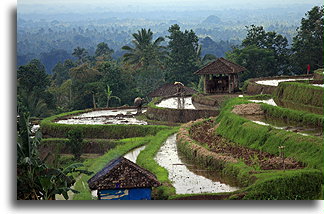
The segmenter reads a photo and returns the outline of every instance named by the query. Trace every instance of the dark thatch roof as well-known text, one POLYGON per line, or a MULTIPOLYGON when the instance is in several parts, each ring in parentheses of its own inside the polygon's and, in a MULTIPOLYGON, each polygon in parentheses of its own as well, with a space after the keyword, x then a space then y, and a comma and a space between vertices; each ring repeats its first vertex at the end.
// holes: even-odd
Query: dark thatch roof
POLYGON ((111 189, 122 188, 143 188, 156 187, 161 185, 155 176, 155 175, 143 168, 123 157, 121 157, 111 161, 100 171, 91 178, 88 181, 89 188, 93 190, 111 189))
MULTIPOLYGON (((175 84, 171 83, 167 83, 165 84, 148 94, 149 97, 165 97, 176 96, 177 92, 177 87, 175 84)), ((184 96, 190 96, 198 92, 195 91, 195 90, 188 87, 184 86, 184 96)))
POLYGON ((200 75, 209 74, 228 74, 239 73, 246 70, 247 69, 242 66, 241 66, 223 58, 219 58, 214 61, 213 61, 202 68, 195 72, 193 73, 196 74, 200 75))

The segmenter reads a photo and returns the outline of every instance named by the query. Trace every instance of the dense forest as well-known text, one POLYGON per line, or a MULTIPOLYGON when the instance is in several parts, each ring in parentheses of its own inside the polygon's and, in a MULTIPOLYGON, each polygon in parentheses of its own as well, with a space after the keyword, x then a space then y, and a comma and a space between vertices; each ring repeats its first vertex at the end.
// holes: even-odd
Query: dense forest
MULTIPOLYGON (((228 40, 216 42, 209 36, 199 39, 196 31, 184 29, 177 24, 170 25, 165 35, 155 33, 149 28, 142 28, 132 32, 112 28, 108 30, 87 27, 85 31, 83 28, 64 27, 57 21, 52 21, 49 27, 47 21, 37 24, 47 26, 46 30, 43 26, 36 32, 18 29, 18 35, 28 34, 24 40, 19 35, 18 44, 18 62, 24 62, 18 68, 17 76, 18 82, 18 107, 28 109, 32 116, 44 116, 60 112, 86 108, 131 105, 135 97, 146 97, 148 93, 165 83, 179 81, 199 91, 202 85, 197 76, 193 75, 195 71, 215 58, 223 56, 249 69, 241 76, 242 80, 256 77, 289 74, 302 74, 309 63, 313 70, 323 66, 322 44, 323 38, 322 32, 323 26, 323 7, 316 6, 306 13, 295 33, 291 43, 287 37, 275 31, 266 30, 263 26, 252 25, 246 26, 244 30, 246 35, 240 43, 235 44, 228 40), (41 55, 27 54, 28 51, 37 52, 42 47, 41 55), (44 42, 50 38, 56 38, 56 42, 50 41, 44 42), (120 43, 112 46, 110 40, 120 43), (128 36, 132 36, 132 43, 128 42, 128 36), (43 37, 43 42, 33 38, 43 37), (82 45, 87 43, 91 47, 86 48, 82 45), (68 42, 71 37, 76 42, 68 42), (66 48, 71 49, 71 57, 66 48), (91 46, 95 41, 100 41, 95 45, 91 46), (118 46, 122 46, 119 50, 115 51, 118 46), (54 47, 51 52, 45 52, 54 47)), ((204 22, 211 22, 218 21, 217 17, 210 17, 204 22)), ((30 24, 22 24, 22 26, 30 26, 30 24)))
MULTIPOLYGON (((176 13, 168 11, 159 11, 138 13, 134 12, 125 12, 101 11, 83 14, 65 13, 57 11, 55 14, 35 12, 33 13, 18 13, 17 22, 17 66, 23 65, 35 58, 39 59, 44 65, 47 73, 52 73, 52 70, 58 62, 62 62, 67 59, 75 59, 72 54, 74 48, 78 46, 87 49, 88 54, 93 55, 97 44, 104 41, 110 48, 114 50, 112 56, 116 61, 126 52, 121 49, 122 46, 131 44, 132 34, 142 28, 151 29, 155 37, 165 37, 168 33, 169 27, 174 24, 178 24, 183 29, 192 29, 199 38, 199 42, 202 46, 202 56, 208 54, 212 54, 218 57, 223 57, 227 51, 229 51, 233 45, 239 45, 246 35, 245 26, 253 25, 262 26, 268 31, 275 31, 286 37, 290 44, 295 35, 300 19, 304 14, 308 6, 293 5, 285 8, 249 9, 227 9, 210 11, 206 10, 182 11, 176 13)), ((162 44, 167 45, 167 40, 162 44)))

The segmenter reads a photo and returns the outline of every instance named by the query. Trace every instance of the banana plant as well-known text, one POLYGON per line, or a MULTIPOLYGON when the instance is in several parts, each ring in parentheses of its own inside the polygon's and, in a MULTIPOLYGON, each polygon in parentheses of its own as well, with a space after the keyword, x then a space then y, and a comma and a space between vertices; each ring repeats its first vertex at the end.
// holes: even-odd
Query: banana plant
POLYGON ((120 104, 121 100, 119 97, 115 96, 112 95, 112 90, 111 90, 109 85, 107 85, 107 92, 106 90, 107 100, 106 107, 109 107, 109 103, 112 98, 113 98, 119 101, 120 104))

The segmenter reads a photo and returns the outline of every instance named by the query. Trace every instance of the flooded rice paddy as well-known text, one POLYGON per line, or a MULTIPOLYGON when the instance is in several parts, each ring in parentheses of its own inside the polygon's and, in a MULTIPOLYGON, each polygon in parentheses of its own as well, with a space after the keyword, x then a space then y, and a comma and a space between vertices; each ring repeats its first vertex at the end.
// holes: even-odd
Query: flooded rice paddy
POLYGON ((293 132, 306 136, 314 136, 321 137, 323 136, 323 132, 322 128, 318 127, 309 127, 303 126, 300 124, 289 121, 289 122, 276 118, 266 117, 268 116, 262 115, 244 115, 245 118, 250 120, 255 123, 266 126, 270 126, 274 128, 293 132))
POLYGON ((141 146, 141 147, 134 149, 130 151, 126 154, 123 157, 135 163, 136 163, 137 158, 141 151, 145 149, 146 146, 141 146))
POLYGON ((176 143, 176 134, 169 137, 164 144, 160 149, 155 158, 158 164, 167 169, 169 173, 169 178, 172 182, 172 184, 175 188, 177 194, 207 193, 230 192, 235 191, 239 189, 238 187, 231 186, 222 181, 220 176, 213 171, 207 170, 196 165, 188 163, 183 157, 182 159, 177 150, 176 143))
POLYGON ((215 110, 215 107, 213 107, 196 103, 195 104, 192 100, 192 97, 183 97, 185 98, 177 97, 170 97, 172 98, 168 98, 164 99, 155 106, 157 106, 162 108, 181 109, 192 109, 211 110, 215 110))
POLYGON ((159 107, 165 108, 178 109, 196 109, 194 105, 193 106, 192 98, 190 97, 181 98, 179 97, 172 97, 163 100, 159 103, 156 105, 159 107))
POLYGON ((324 85, 324 84, 311 84, 314 86, 322 87, 323 89, 324 85))
POLYGON ((276 102, 272 99, 267 99, 269 100, 248 100, 255 103, 263 103, 275 106, 277 106, 276 102))
POLYGON ((277 85, 281 82, 291 81, 306 80, 311 80, 311 78, 296 78, 292 79, 278 79, 268 80, 264 80, 256 81, 257 84, 272 86, 279 86, 277 85))
MULTIPOLYGON (((120 124, 141 125, 145 125, 149 124, 145 121, 136 119, 135 116, 137 112, 136 109, 114 109, 112 110, 101 110, 93 111, 73 116, 69 118, 63 119, 56 121, 56 123, 63 124, 85 124, 92 125, 113 124, 120 124)), ((142 113, 146 113, 146 110, 143 110, 142 113)))

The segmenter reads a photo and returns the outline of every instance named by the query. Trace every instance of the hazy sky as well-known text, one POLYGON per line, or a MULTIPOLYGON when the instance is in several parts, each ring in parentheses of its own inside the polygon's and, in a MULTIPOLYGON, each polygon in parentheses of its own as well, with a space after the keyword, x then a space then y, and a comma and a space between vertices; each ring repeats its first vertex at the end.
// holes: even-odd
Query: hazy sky
POLYGON ((323 0, 90 0, 18 0, 18 12, 38 12, 42 11, 55 12, 61 11, 62 12, 93 12, 99 9, 122 11, 139 11, 162 10, 208 10, 238 8, 262 8, 293 5, 300 4, 321 5, 323 0))

